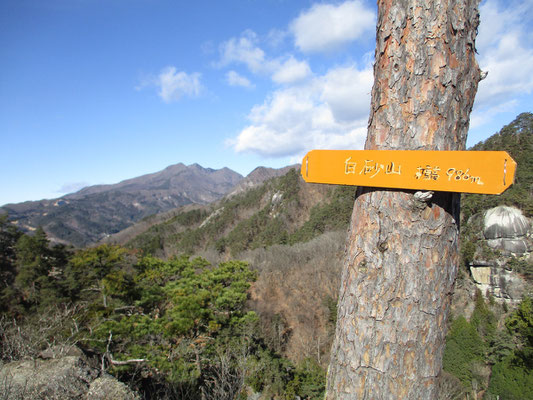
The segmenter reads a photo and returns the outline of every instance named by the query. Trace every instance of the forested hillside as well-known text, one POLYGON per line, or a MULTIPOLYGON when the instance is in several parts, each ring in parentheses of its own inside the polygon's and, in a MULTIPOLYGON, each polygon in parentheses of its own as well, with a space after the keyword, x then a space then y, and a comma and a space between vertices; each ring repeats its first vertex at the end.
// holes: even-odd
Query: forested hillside
POLYGON ((533 260, 530 252, 520 257, 506 256, 488 246, 484 240, 482 224, 485 211, 496 206, 512 206, 521 210, 527 217, 531 218, 533 201, 533 113, 524 113, 487 140, 474 146, 471 150, 487 151, 506 150, 518 164, 514 184, 500 196, 464 194, 461 200, 461 247, 462 263, 454 296, 455 308, 449 322, 449 329, 443 363, 447 385, 454 388, 455 398, 479 396, 489 399, 533 399, 533 310, 532 306, 533 260), (523 294, 524 298, 517 306, 507 302, 498 302, 489 294, 480 292, 473 284, 470 275, 470 267, 475 258, 488 262, 494 260, 505 269, 518 275, 529 283, 529 288, 523 294))
POLYGON ((471 150, 484 151, 495 151, 500 150, 507 151, 518 164, 514 184, 500 196, 492 196, 472 194, 463 195, 461 209, 465 220, 476 213, 498 205, 504 205, 515 206, 521 209, 527 217, 531 217, 533 213, 533 113, 522 113, 512 122, 505 126, 501 130, 484 141, 473 146, 471 150))
MULTIPOLYGON (((144 232, 124 243, 109 243, 83 249, 51 244, 42 228, 29 235, 21 231, 4 217, 0 217, 1 311, 0 326, 2 363, 38 355, 42 350, 54 345, 76 346, 84 351, 101 371, 110 372, 146 398, 193 399, 268 399, 323 398, 325 376, 336 319, 336 304, 347 228, 356 189, 349 187, 305 184, 294 168, 285 175, 206 206, 178 209, 143 226, 144 232)), ((516 184, 501 196, 466 195, 462 197, 462 263, 455 292, 441 382, 441 398, 533 399, 533 310, 531 293, 516 303, 499 301, 476 290, 468 269, 472 259, 484 247, 477 222, 486 209, 500 204, 516 206, 531 218, 533 165, 533 115, 526 112, 475 150, 507 150, 518 163, 516 184)), ((506 268, 532 283, 531 255, 513 260, 506 268)), ((0 390, 0 399, 9 396, 9 387, 0 390)), ((494 259, 502 255, 486 251, 494 259)))
MULTIPOLYGON (((246 305, 250 286, 257 278, 257 272, 241 261, 229 261, 213 266, 201 258, 178 257, 165 261, 116 246, 104 245, 74 252, 61 245, 51 246, 41 229, 32 236, 23 234, 1 217, 0 222, 0 242, 2 249, 2 316, 0 320, 1 354, 2 363, 38 355, 41 351, 53 345, 77 346, 92 356, 102 369, 117 376, 147 398, 206 399, 232 399, 249 391, 263 392, 269 398, 292 398, 296 395, 315 397, 319 395, 324 385, 323 371, 315 360, 309 358, 297 364, 282 356, 271 347, 261 331, 258 315, 246 305)), ((1 398, 13 398, 9 383, 0 388, 1 398)))
POLYGON ((127 243, 129 247, 138 248, 150 254, 169 256, 181 253, 196 254, 203 251, 214 250, 221 256, 234 256, 246 250, 269 247, 276 244, 289 245, 307 241, 327 231, 346 229, 351 213, 355 191, 353 187, 306 184, 300 176, 298 169, 292 169, 285 175, 268 181, 262 185, 228 197, 210 206, 180 213, 165 221, 154 225, 127 243))

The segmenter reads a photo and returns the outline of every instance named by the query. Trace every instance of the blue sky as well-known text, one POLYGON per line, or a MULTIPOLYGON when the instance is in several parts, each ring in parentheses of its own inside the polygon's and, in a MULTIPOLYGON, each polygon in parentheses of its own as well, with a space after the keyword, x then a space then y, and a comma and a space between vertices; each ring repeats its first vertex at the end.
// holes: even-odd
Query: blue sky
MULTIPOLYGON (((0 0, 0 204, 59 197, 87 185, 110 183, 156 171, 179 162, 214 168, 228 167, 244 175, 260 165, 278 168, 298 161, 311 148, 361 148, 365 140, 372 81, 376 10, 375 1, 240 0, 217 1, 133 0, 0 0)), ((523 111, 533 111, 533 1, 485 0, 481 5, 481 23, 477 43, 479 65, 490 74, 480 85, 471 122, 469 146, 488 137, 523 111)))

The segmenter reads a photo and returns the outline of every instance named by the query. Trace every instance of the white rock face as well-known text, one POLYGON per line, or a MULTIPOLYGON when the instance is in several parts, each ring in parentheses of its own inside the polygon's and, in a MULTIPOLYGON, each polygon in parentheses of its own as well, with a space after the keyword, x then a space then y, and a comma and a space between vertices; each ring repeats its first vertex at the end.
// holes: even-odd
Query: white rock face
POLYGON ((511 270, 506 264, 514 257, 521 259, 528 257, 532 247, 531 235, 531 221, 524 216, 520 210, 513 207, 501 206, 490 209, 485 213, 483 231, 486 245, 500 252, 497 257, 488 259, 479 254, 470 265, 471 276, 476 286, 484 294, 490 294, 498 301, 516 303, 520 301, 524 293, 530 290, 530 285, 521 275, 511 270))
POLYGON ((520 255, 528 252, 530 245, 527 237, 531 227, 529 220, 524 216, 520 210, 513 207, 504 206, 500 206, 491 209, 486 212, 484 220, 484 235, 487 240, 487 244, 493 248, 520 255))
POLYGON ((519 209, 513 207, 503 206, 498 206, 487 211, 484 220, 484 235, 486 239, 509 238, 514 238, 527 235, 530 228, 530 225, 528 220, 519 209))
POLYGON ((493 239, 487 240, 487 244, 492 248, 502 250, 511 253, 519 255, 526 253, 529 249, 528 241, 525 236, 521 238, 514 239, 506 238, 493 239))
POLYGON ((479 285, 486 285, 485 289, 489 288, 491 281, 491 266, 479 265, 474 265, 471 269, 472 277, 475 283, 479 285))
POLYGON ((281 202, 282 198, 283 198, 283 194, 282 193, 278 191, 279 192, 274 193, 273 197, 272 195, 272 200, 271 200, 273 204, 277 204, 277 203, 281 202))
POLYGON ((478 262, 470 266, 471 275, 477 287, 483 295, 490 293, 497 301, 502 302, 518 303, 527 289, 527 282, 519 275, 500 266, 497 262, 489 263, 478 262))

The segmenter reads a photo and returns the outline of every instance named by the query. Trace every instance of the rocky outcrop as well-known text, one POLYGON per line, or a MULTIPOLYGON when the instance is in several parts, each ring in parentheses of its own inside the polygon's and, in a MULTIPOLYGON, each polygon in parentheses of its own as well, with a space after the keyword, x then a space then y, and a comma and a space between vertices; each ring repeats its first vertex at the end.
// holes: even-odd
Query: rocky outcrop
POLYGON ((7 398, 24 399, 83 399, 88 390, 91 382, 99 376, 99 371, 90 367, 82 358, 75 356, 68 356, 57 359, 40 360, 40 359, 11 362, 3 366, 0 371, 0 381, 5 382, 3 390, 7 390, 7 398))
POLYGON ((87 359, 79 349, 75 348, 64 349, 56 347, 41 353, 41 358, 30 360, 22 360, 0 365, 0 398, 11 399, 54 399, 58 400, 77 399, 101 399, 134 400, 139 399, 138 395, 132 391, 125 385, 109 375, 100 373, 98 369, 91 366, 87 359))
POLYGON ((520 210, 513 207, 504 206, 500 206, 491 209, 486 212, 484 220, 484 229, 483 233, 488 245, 492 248, 508 253, 516 255, 522 255, 531 250, 531 244, 528 236, 531 225, 528 219, 524 216, 520 210))
POLYGON ((490 209, 485 213, 483 223, 483 238, 480 242, 480 246, 470 266, 471 277, 479 290, 484 294, 491 294, 497 301, 504 302, 518 303, 528 290, 530 286, 525 279, 509 267, 509 261, 513 259, 520 259, 525 260, 531 257, 532 240, 530 236, 531 230, 531 223, 520 210, 513 207, 500 206, 490 209), (489 251, 483 250, 484 245, 489 251))
POLYGON ((139 396, 131 391, 127 386, 110 375, 104 374, 104 375, 94 380, 91 384, 85 398, 88 400, 105 400, 109 399, 124 400, 138 400, 139 396))
POLYGON ((528 283, 518 274, 500 265, 501 261, 495 260, 489 262, 483 261, 475 260, 470 267, 472 277, 477 287, 484 294, 489 294, 494 297, 497 301, 515 303, 519 303, 528 287, 528 283))

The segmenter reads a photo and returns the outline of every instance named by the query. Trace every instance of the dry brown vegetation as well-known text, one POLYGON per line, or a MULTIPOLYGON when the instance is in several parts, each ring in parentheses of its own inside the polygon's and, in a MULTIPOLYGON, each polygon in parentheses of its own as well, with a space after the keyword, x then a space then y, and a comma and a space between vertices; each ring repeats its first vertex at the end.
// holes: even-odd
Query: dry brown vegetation
POLYGON ((241 259, 249 262, 251 266, 259 271, 258 281, 252 286, 251 307, 258 312, 261 318, 262 328, 272 348, 281 352, 296 363, 310 357, 317 359, 325 367, 329 361, 329 351, 335 328, 336 305, 346 234, 345 232, 328 232, 306 243, 301 243, 291 246, 276 245, 266 249, 257 249, 245 252, 240 255, 241 259))

